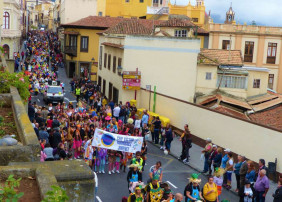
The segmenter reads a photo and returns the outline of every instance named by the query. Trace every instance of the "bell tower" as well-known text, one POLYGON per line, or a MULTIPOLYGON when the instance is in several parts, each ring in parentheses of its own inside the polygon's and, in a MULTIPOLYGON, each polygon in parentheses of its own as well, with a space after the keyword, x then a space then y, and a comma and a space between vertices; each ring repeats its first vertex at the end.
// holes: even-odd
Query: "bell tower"
POLYGON ((226 13, 226 17, 225 24, 233 24, 235 21, 235 13, 232 8, 232 2, 231 5, 229 9, 226 13))
POLYGON ((199 7, 204 6, 204 0, 196 0, 196 6, 199 7))

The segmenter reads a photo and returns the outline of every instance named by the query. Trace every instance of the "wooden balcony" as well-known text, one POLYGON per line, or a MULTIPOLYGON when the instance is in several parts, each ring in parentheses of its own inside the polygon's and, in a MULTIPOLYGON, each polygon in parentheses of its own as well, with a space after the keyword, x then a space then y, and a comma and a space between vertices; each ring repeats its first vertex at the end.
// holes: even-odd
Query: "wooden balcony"
POLYGON ((77 55, 77 46, 65 46, 64 49, 64 53, 72 57, 76 57, 77 55))

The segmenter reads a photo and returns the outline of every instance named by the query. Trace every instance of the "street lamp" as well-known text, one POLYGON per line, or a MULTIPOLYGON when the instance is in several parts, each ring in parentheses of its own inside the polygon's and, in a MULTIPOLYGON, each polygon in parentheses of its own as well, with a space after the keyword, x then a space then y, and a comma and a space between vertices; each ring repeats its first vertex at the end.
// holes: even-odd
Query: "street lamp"
POLYGON ((123 67, 122 69, 122 66, 118 66, 117 68, 119 76, 120 75, 121 75, 123 67))

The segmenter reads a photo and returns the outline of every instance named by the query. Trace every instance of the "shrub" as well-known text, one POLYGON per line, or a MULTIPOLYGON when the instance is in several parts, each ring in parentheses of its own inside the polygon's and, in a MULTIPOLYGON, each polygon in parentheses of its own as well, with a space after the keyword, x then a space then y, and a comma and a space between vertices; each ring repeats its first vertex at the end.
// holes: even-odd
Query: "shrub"
POLYGON ((46 194, 47 196, 41 201, 44 202, 66 202, 70 199, 69 198, 67 195, 65 190, 58 186, 53 186, 55 185, 51 186, 52 190, 48 191, 46 194))
POLYGON ((13 201, 18 201, 18 199, 22 197, 24 194, 23 192, 17 193, 18 192, 14 189, 17 188, 21 185, 20 184, 21 178, 17 179, 15 179, 13 175, 10 175, 6 181, 4 187, 0 186, 0 201, 6 201, 6 202, 10 201, 15 202, 13 201))

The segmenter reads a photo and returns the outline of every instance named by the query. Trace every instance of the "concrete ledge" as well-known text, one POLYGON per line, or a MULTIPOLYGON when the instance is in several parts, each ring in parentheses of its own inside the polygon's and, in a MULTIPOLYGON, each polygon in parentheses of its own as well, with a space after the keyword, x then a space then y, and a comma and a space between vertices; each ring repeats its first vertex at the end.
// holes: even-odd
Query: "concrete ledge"
POLYGON ((37 169, 36 170, 36 177, 37 183, 39 187, 40 193, 40 195, 42 199, 45 198, 46 194, 50 189, 52 185, 58 186, 57 180, 56 180, 55 176, 51 173, 49 169, 45 168, 39 168, 37 169))
POLYGON ((31 176, 34 177, 35 175, 35 171, 36 170, 25 167, 23 168, 15 168, 8 166, 3 166, 5 167, 0 167, 0 179, 2 180, 6 180, 11 174, 14 175, 15 178, 26 178, 31 176))

